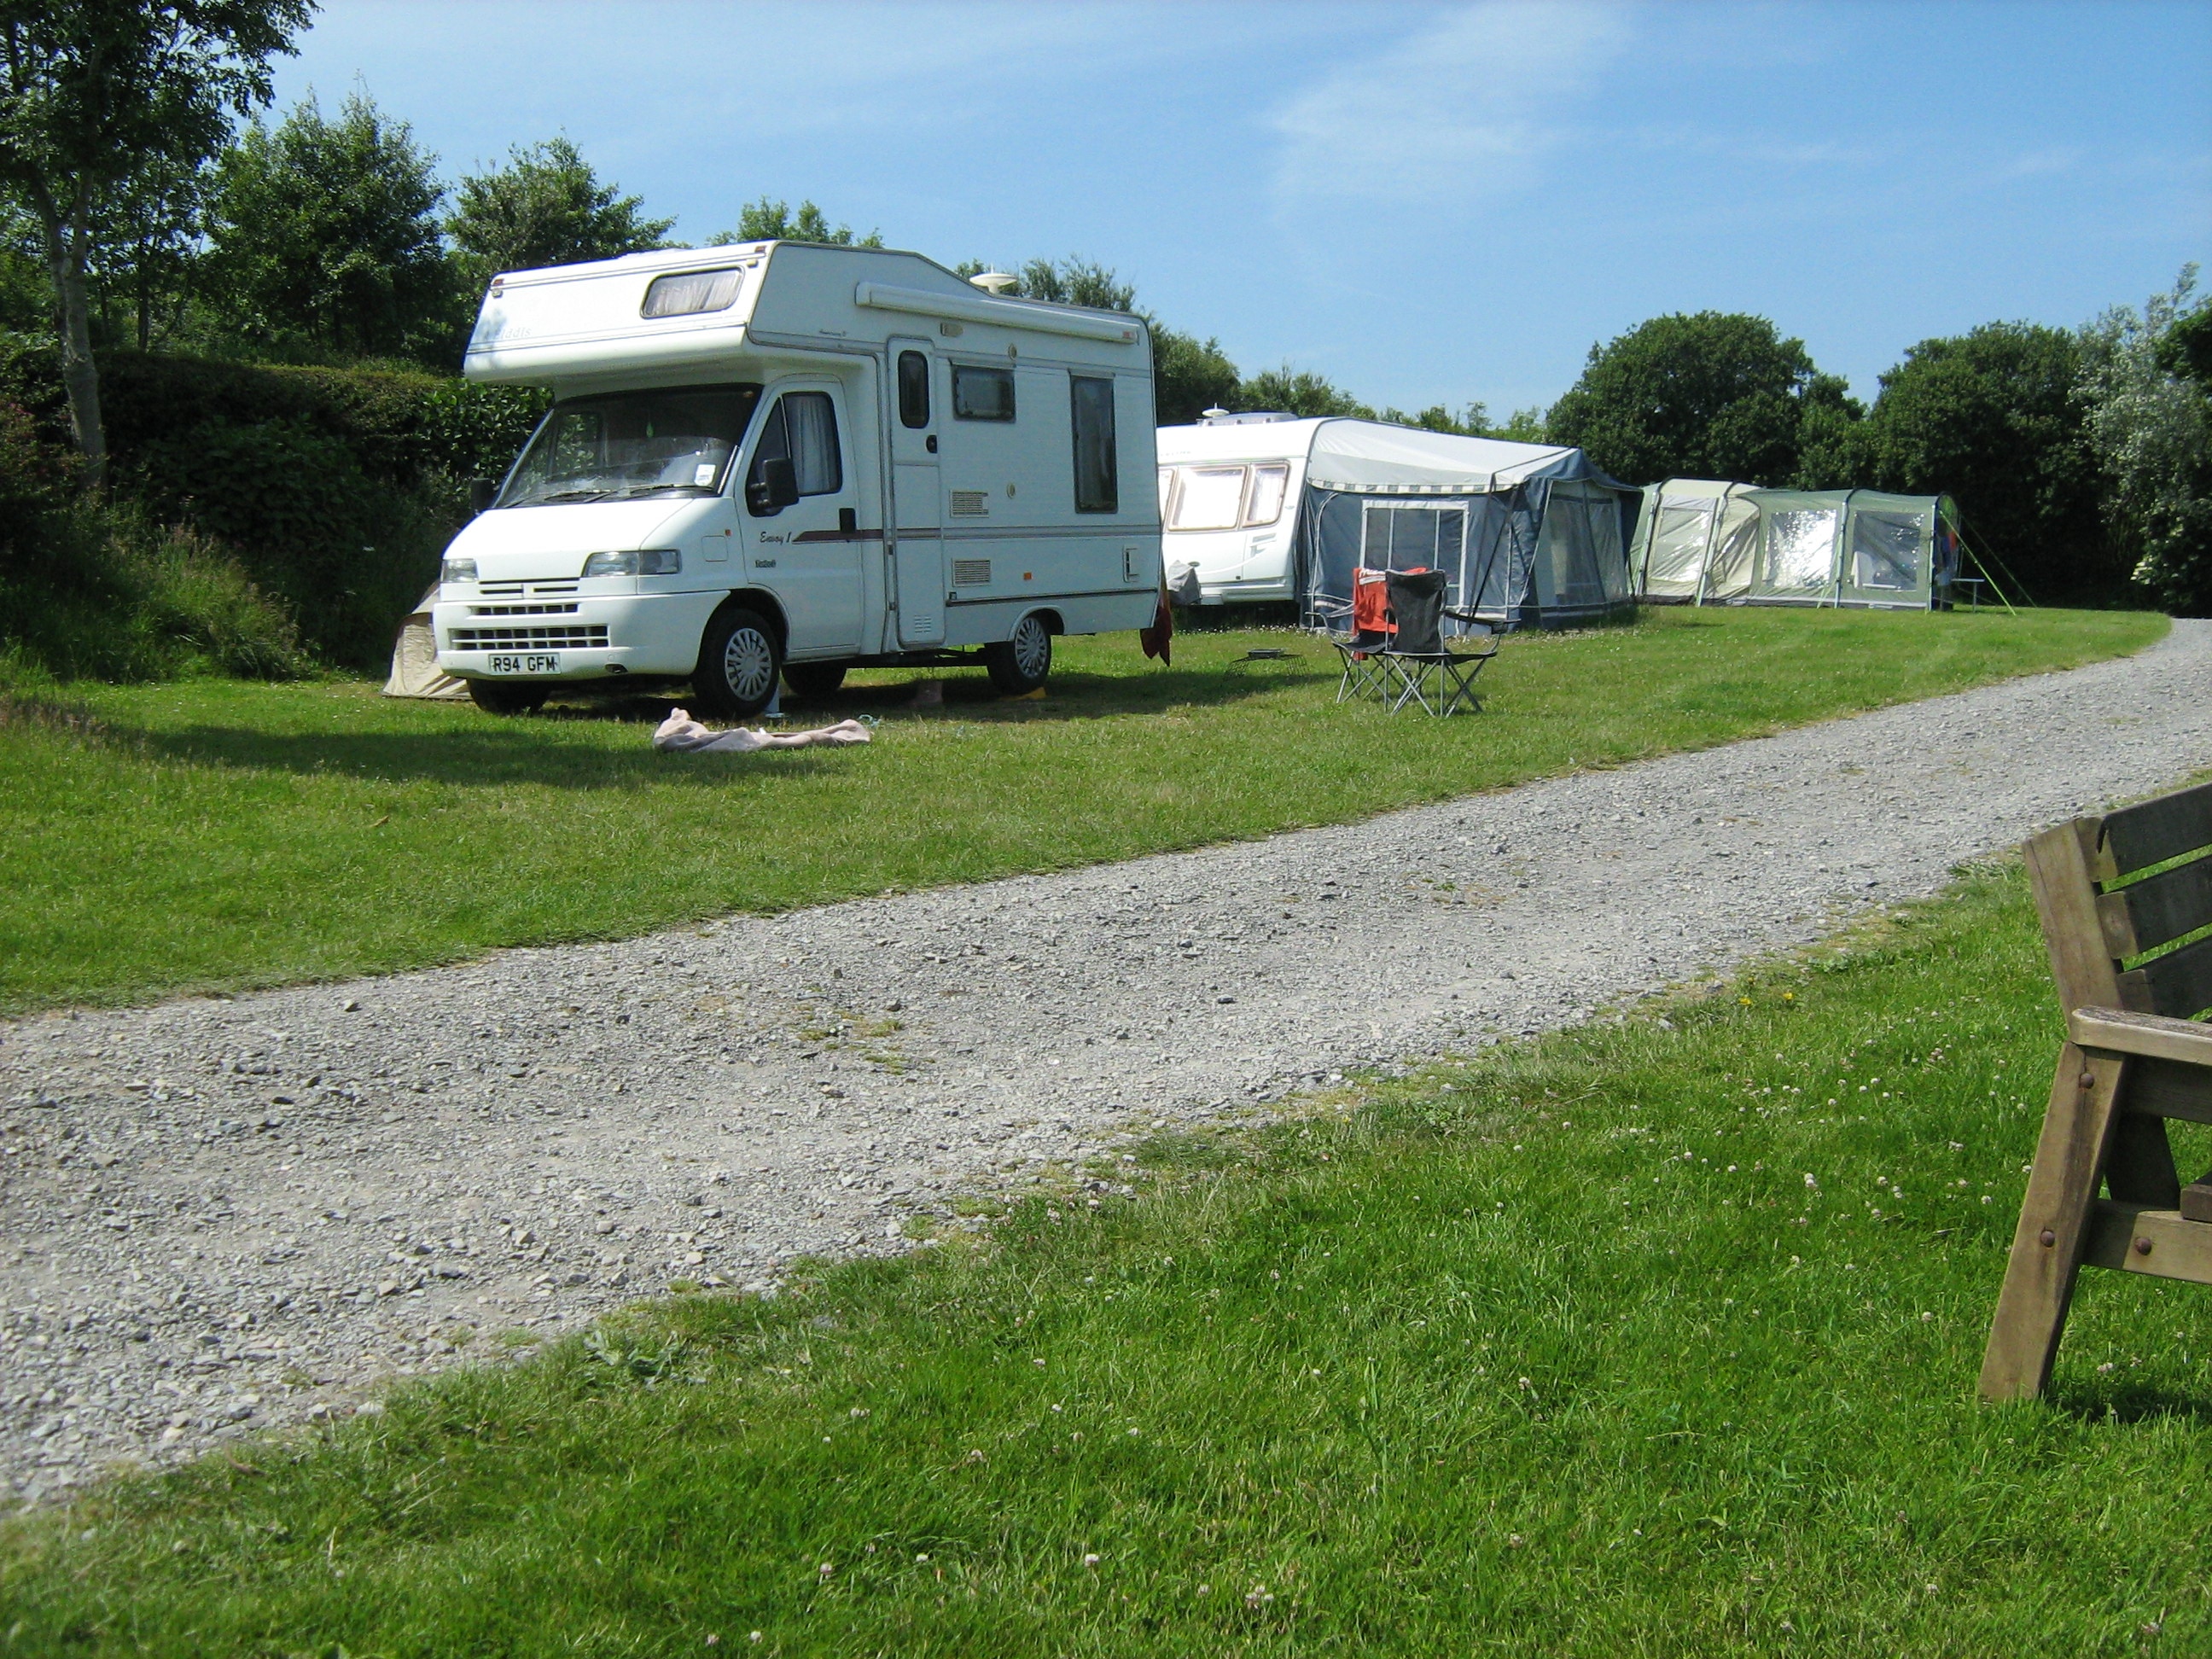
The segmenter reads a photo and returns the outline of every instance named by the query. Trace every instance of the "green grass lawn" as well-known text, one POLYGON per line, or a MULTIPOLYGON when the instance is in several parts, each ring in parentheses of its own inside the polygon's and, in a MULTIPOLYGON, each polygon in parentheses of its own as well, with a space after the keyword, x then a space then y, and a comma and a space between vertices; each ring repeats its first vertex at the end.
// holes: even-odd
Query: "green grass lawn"
POLYGON ((1143 659, 1132 636, 1061 641, 1060 665, 1042 702, 992 702, 980 674, 953 674, 943 709, 908 710, 913 674, 872 673, 799 720, 870 711, 883 721, 870 750, 682 757, 655 755, 641 720, 583 707, 526 720, 495 720, 469 707, 387 702, 360 681, 280 685, 215 681, 72 692, 104 725, 93 738, 25 720, 0 726, 0 1012, 384 971, 453 960, 498 946, 623 936, 730 910, 764 910, 1103 860, 1322 823, 1583 767, 1604 766, 2142 648, 2166 628, 2151 613, 1898 614, 1746 610, 1658 611, 1634 629, 1509 639, 1484 679, 1488 712, 1445 721, 1333 703, 1335 656, 1322 643, 1284 632, 1186 635, 1169 671, 1143 659), (1287 661, 1240 661, 1257 645, 1290 648, 1287 661))
POLYGON ((2212 1469, 2212 1323, 2201 1291, 2106 1273, 2087 1276, 2047 1402, 1986 1409, 1972 1391, 2058 1031, 2034 922, 2017 867, 1971 874, 1950 897, 1729 988, 1380 1085, 1276 1127, 1157 1143, 1133 1199, 1046 1187, 1000 1217, 988 1240, 815 1273, 776 1303, 679 1297, 528 1362, 407 1386, 381 1415, 106 1491, 0 1533, 0 1651, 388 1655, 854 1655, 1461 1654, 2114 1655, 2212 1650, 2212 1564, 2203 1547, 2212 1469))

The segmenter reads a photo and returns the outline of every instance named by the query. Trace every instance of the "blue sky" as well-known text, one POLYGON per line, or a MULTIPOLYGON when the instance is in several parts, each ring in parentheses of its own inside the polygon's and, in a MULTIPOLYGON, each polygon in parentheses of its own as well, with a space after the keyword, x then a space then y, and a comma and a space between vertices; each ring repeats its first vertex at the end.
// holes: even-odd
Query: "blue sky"
POLYGON ((753 4, 722 0, 330 0, 277 80, 280 107, 313 88, 327 106, 362 87, 458 175, 522 143, 564 131, 602 172, 701 242, 759 195, 817 200, 831 216, 949 262, 1081 253, 1115 267, 1165 322, 1218 340, 1247 372, 1286 362, 1325 374, 1370 401, 1410 408, 1482 399, 1494 413, 1550 401, 1572 382, 1590 345, 1660 312, 1713 308, 1765 313, 1865 397, 1910 343, 2002 318, 2074 325, 2113 302, 2136 302, 2212 252, 2212 3, 2008 3, 1294 4, 1189 0, 1176 4, 753 4))

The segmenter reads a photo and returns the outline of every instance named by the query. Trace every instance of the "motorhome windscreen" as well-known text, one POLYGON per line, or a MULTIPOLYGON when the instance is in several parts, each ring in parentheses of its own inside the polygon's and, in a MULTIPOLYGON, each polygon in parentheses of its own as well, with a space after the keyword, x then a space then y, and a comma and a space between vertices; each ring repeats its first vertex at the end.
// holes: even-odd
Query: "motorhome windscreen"
POLYGON ((667 495, 710 495, 719 492, 762 392, 757 383, 658 389, 586 397, 561 402, 549 413, 511 474, 496 505, 503 508, 667 495))

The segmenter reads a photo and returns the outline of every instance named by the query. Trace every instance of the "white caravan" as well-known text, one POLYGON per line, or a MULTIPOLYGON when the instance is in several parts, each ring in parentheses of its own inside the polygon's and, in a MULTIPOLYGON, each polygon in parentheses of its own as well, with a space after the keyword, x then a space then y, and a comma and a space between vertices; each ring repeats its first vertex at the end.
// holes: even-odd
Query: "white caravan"
POLYGON ((1294 600, 1299 596, 1291 555, 1304 471, 1314 438, 1325 422, 1274 414, 1233 415, 1211 410, 1197 425, 1161 428, 1157 434, 1158 500, 1170 577, 1195 575, 1196 596, 1184 585, 1179 598, 1206 604, 1294 600))
POLYGON ((915 253, 784 242, 660 252, 502 276, 492 281, 465 357, 470 380, 548 386, 556 401, 489 503, 448 546, 433 619, 438 664, 497 713, 534 708, 555 687, 691 681, 699 705, 726 718, 757 713, 783 680, 800 694, 831 692, 853 666, 981 662, 1002 692, 1033 690, 1049 672, 1053 636, 1140 628, 1153 620, 1161 578, 1150 343, 1142 321, 1127 315, 999 297, 915 253))

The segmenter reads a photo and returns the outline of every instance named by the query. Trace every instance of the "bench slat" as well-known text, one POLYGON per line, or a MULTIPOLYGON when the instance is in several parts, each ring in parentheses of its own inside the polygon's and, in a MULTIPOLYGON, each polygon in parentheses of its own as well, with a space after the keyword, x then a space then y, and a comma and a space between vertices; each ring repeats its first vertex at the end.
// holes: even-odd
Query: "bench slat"
POLYGON ((2107 881, 2212 844, 2212 783, 2116 811, 2104 817, 2097 878, 2107 881))
POLYGON ((2172 1018, 2188 1019, 2212 1006, 2212 939, 2203 939, 2118 976, 2123 1005, 2172 1018))
POLYGON ((2105 943, 2116 958, 2126 958, 2165 945, 2212 923, 2212 856, 2169 871, 2120 890, 2102 894, 2096 902, 2105 943))
POLYGON ((2212 1065, 2193 1066, 2164 1059, 2136 1059, 2129 1066, 2121 1109, 2130 1115, 2143 1115, 2212 1124, 2212 1065))
POLYGON ((2095 1204, 2081 1260, 2087 1264, 2197 1283, 2212 1283, 2212 1224, 2185 1218, 2178 1209, 2154 1209, 2101 1200, 2095 1204), (2151 1246, 2147 1253, 2136 1248, 2139 1240, 2151 1246))

